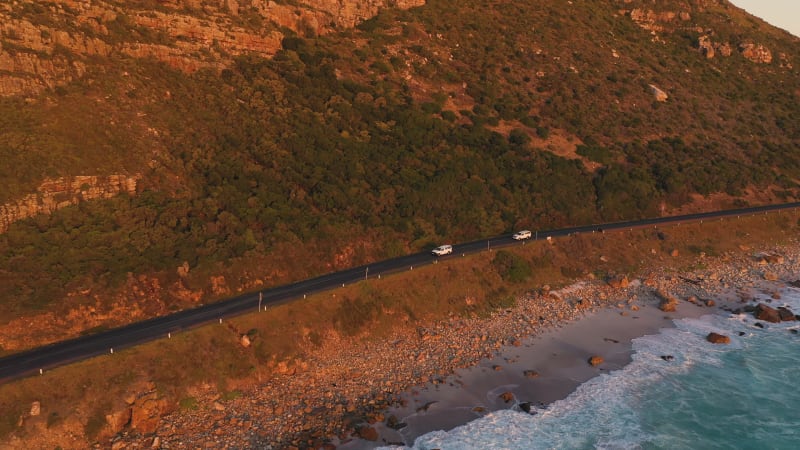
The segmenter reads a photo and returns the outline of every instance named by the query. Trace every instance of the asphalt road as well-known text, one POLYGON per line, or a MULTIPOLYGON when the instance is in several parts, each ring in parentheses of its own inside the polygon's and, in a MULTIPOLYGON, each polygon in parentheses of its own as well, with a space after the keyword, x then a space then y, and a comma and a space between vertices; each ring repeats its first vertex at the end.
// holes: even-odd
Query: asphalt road
MULTIPOLYGON (((301 298, 307 295, 329 290, 366 279, 403 271, 444 260, 487 250, 525 244, 511 239, 510 233, 482 240, 453 245, 453 254, 437 258, 427 251, 377 262, 299 282, 243 295, 169 315, 131 324, 120 328, 57 343, 0 358, 0 384, 58 366, 92 357, 164 337, 172 333, 249 312, 256 312, 259 308, 301 298)), ((579 233, 601 232, 697 221, 788 210, 800 207, 800 202, 792 203, 642 220, 575 227, 552 230, 536 231, 532 240, 561 237, 579 233)))

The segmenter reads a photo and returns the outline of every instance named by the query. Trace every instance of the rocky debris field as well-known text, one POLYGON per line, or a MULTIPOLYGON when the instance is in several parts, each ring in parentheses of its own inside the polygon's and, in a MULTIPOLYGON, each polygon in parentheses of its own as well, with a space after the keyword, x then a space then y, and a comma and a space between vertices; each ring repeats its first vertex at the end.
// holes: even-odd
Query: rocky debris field
POLYGON ((663 269, 654 269, 631 281, 615 278, 610 282, 590 278, 556 291, 546 286, 519 299, 514 307, 499 311, 486 318, 451 317, 438 323, 399 332, 387 339, 378 341, 341 340, 329 341, 311 353, 299 364, 279 368, 283 373, 234 398, 222 399, 210 385, 199 389, 195 405, 164 416, 151 434, 129 431, 118 434, 110 442, 111 448, 334 448, 333 439, 343 443, 352 438, 378 439, 374 424, 385 421, 390 427, 397 418, 384 416, 386 408, 401 403, 400 393, 425 382, 440 383, 457 368, 471 366, 500 352, 504 346, 520 346, 521 342, 546 330, 580 318, 588 311, 608 307, 619 308, 622 314, 638 310, 640 304, 689 302, 703 308, 721 307, 732 312, 751 312, 781 316, 780 308, 752 305, 751 301, 760 294, 766 294, 768 301, 780 298, 779 290, 800 273, 800 248, 793 246, 754 253, 747 250, 703 261, 702 269, 679 274, 663 269))

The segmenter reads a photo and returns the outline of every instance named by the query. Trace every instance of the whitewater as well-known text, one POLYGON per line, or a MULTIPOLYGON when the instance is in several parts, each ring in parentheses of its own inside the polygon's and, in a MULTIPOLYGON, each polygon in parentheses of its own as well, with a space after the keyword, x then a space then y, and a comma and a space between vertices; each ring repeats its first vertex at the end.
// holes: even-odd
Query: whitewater
MULTIPOLYGON (((621 369, 600 375, 582 384, 566 398, 527 413, 514 409, 500 410, 448 431, 434 431, 418 437, 411 448, 420 450, 493 449, 751 449, 800 449, 800 390, 797 383, 800 364, 800 322, 765 323, 754 319, 751 314, 733 314, 721 312, 700 317, 674 320, 674 328, 662 328, 659 333, 634 339, 632 362, 621 369), (705 338, 711 331, 731 337, 731 343, 723 345, 710 343, 705 338)), ((788 287, 781 291, 781 300, 766 298, 756 299, 773 307, 786 306, 796 313, 800 310, 800 290, 788 287)))

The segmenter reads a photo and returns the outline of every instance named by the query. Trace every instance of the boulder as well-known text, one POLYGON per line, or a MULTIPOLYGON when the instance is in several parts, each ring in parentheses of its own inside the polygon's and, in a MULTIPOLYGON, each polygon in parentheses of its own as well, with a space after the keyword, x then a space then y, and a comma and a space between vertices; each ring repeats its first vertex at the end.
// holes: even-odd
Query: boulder
POLYGON ((157 428, 160 422, 161 415, 166 412, 167 406, 167 401, 162 398, 158 398, 157 392, 150 392, 137 399, 131 409, 131 427, 143 434, 153 433, 157 428))
POLYGON ((626 275, 620 275, 614 276, 609 278, 607 282, 611 287, 616 289, 619 288, 627 288, 629 285, 629 281, 626 275))
POLYGON ((400 422, 395 415, 390 414, 386 420, 386 426, 392 429, 397 430, 401 429, 407 426, 407 424, 403 422, 400 422))
POLYGON ((777 310, 779 316, 782 322, 783 321, 793 321, 797 320, 795 315, 792 311, 785 307, 778 307, 777 310))
POLYGON ((604 362, 604 360, 601 356, 595 355, 588 359, 588 363, 592 366, 596 367, 604 362))
POLYGON ((41 411, 41 403, 38 401, 34 401, 31 405, 30 412, 30 416, 34 417, 40 415, 41 411))
POLYGON ((379 437, 378 431, 374 428, 370 426, 361 426, 357 432, 359 437, 365 440, 370 441, 377 441, 379 437))
POLYGON ((714 344, 729 344, 731 339, 727 336, 713 332, 712 332, 707 335, 706 340, 711 343, 714 344))
POLYGON ((537 371, 533 370, 526 370, 522 372, 526 378, 535 378, 539 377, 539 373, 537 371))
POLYGON ((733 49, 731 46, 729 42, 722 42, 724 43, 715 44, 715 46, 720 55, 727 57, 731 56, 733 49))
POLYGON ((698 49, 706 58, 710 59, 715 56, 715 49, 713 43, 710 38, 711 37, 707 36, 701 36, 698 40, 698 49))
POLYGON ((672 361, 674 360, 674 356, 672 355, 662 355, 661 358, 662 360, 667 361, 672 361))
POLYGON ((777 310, 761 303, 759 303, 756 307, 753 313, 755 318, 759 320, 762 320, 773 323, 779 323, 781 320, 781 316, 777 310))
POLYGON ((112 433, 115 434, 121 431, 130 423, 132 414, 132 409, 129 407, 125 407, 114 411, 109 414, 105 415, 105 419, 112 433))
POLYGON ((514 399, 514 395, 511 391, 506 391, 499 395, 499 399, 500 398, 506 403, 508 403, 514 399))
POLYGON ((768 64, 772 62, 772 53, 768 48, 760 44, 757 44, 748 42, 740 44, 739 48, 743 56, 747 59, 755 63, 764 64, 768 64))
POLYGON ((668 98, 668 94, 666 92, 654 85, 650 84, 649 86, 651 93, 654 97, 656 101, 661 102, 666 102, 668 98))
POLYGON ((661 302, 659 304, 659 309, 664 312, 674 312, 676 309, 678 303, 677 299, 667 294, 660 293, 661 298, 661 302))
POLYGON ((246 334, 245 334, 240 337, 240 345, 245 348, 247 348, 251 346, 251 341, 248 335, 246 334))

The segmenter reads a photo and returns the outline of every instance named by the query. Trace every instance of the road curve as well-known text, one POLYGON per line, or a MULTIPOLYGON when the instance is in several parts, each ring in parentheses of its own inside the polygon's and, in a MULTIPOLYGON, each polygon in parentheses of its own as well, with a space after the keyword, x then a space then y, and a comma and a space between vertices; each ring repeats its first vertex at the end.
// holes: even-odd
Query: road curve
MULTIPOLYGON (((266 306, 301 298, 307 295, 329 290, 366 279, 407 270, 434 263, 441 259, 447 259, 491 249, 520 245, 520 242, 512 240, 509 234, 471 242, 453 245, 453 254, 438 258, 427 252, 422 252, 373 263, 282 286, 237 296, 233 298, 168 315, 147 320, 104 332, 85 336, 37 348, 0 358, 0 384, 62 365, 132 346, 164 337, 168 334, 249 312, 257 311, 261 294, 261 305, 266 306)), ((539 231, 535 232, 535 239, 567 236, 578 233, 619 230, 757 214, 799 208, 800 202, 694 214, 539 231)))

